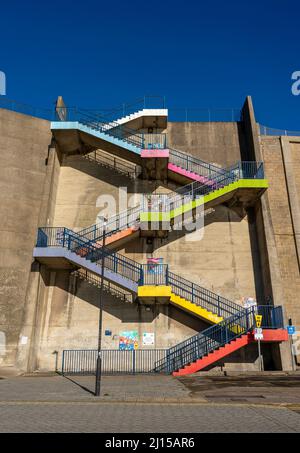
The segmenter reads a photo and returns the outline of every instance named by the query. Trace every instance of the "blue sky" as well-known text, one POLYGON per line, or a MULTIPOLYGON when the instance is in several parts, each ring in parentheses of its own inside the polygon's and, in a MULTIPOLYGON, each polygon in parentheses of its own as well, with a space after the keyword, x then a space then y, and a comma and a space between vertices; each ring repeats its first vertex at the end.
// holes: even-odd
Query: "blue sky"
POLYGON ((11 1, 0 4, 0 70, 7 74, 7 98, 39 107, 51 107, 58 94, 63 96, 67 105, 76 105, 87 108, 110 108, 147 94, 165 95, 168 107, 213 108, 240 108, 247 94, 252 95, 258 121, 272 127, 300 130, 300 96, 293 96, 291 92, 291 74, 300 68, 300 44, 299 31, 300 3, 295 1, 236 1, 166 0, 146 2, 141 0, 113 1, 89 0, 11 1))

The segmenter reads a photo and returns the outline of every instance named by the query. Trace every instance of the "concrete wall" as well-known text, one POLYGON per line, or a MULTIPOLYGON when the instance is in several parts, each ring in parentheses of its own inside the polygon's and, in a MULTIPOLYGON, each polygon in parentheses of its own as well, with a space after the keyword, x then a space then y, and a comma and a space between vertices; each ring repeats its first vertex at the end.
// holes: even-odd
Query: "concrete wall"
POLYGON ((187 122, 170 122, 168 125, 168 142, 170 147, 187 152, 208 162, 215 163, 223 167, 231 165, 241 159, 241 155, 245 153, 246 147, 244 131, 241 123, 231 122, 213 122, 209 123, 187 122))
POLYGON ((300 285, 299 262, 299 215, 300 205, 299 201, 300 179, 300 166, 299 162, 300 150, 300 139, 289 137, 267 137, 261 137, 261 148, 266 168, 266 173, 270 183, 270 188, 267 193, 268 204, 275 241, 275 246, 279 269, 282 291, 282 299, 281 303, 285 306, 286 316, 292 318, 294 324, 299 328, 300 324, 300 308, 299 301, 300 285))
POLYGON ((51 135, 48 122, 43 120, 0 109, 0 203, 1 207, 0 226, 0 348, 0 365, 15 365, 20 335, 24 335, 23 331, 27 292, 32 262, 32 251, 35 241, 37 228, 42 211, 43 201, 48 198, 46 182, 50 167, 45 165, 48 154, 48 147, 51 141, 51 135))
MULTIPOLYGON (((146 262, 147 256, 163 257, 165 262, 170 264, 170 269, 178 274, 241 304, 244 296, 256 296, 256 290, 248 222, 247 217, 241 217, 234 211, 220 206, 205 218, 204 238, 199 241, 190 241, 180 232, 174 232, 166 239, 155 239, 153 244, 147 244, 146 238, 139 238, 128 243, 118 251, 139 262, 146 262)), ((51 271, 40 277, 39 286, 40 290, 39 303, 40 308, 37 318, 38 339, 35 348, 36 359, 32 366, 41 369, 53 368, 55 361, 54 350, 61 354, 62 350, 67 348, 96 347, 97 341, 99 290, 85 282, 75 280, 67 271, 51 271)), ((118 198, 118 186, 127 186, 129 196, 135 193, 151 192, 158 188, 160 182, 134 181, 86 160, 79 156, 71 156, 63 159, 59 178, 53 224, 57 226, 66 226, 75 229, 93 224, 100 208, 96 206, 98 195, 108 194, 118 198)), ((138 330, 141 339, 143 332, 155 332, 156 348, 171 346, 206 328, 207 324, 171 306, 154 306, 154 312, 146 312, 144 306, 125 304, 114 296, 106 294, 104 306, 104 326, 112 331, 112 337, 104 337, 104 346, 108 348, 118 348, 118 335, 124 330, 138 330)), ((187 128, 185 124, 172 123, 168 132, 170 141, 177 147, 222 165, 228 165, 240 159, 239 145, 243 140, 242 131, 237 123, 205 125, 204 131, 201 124, 191 123, 187 128), (203 152, 207 143, 210 154, 210 159, 203 152), (180 138, 181 144, 176 145, 176 137, 180 138), (209 132, 213 126, 214 134, 210 137, 209 132), (203 144, 200 134, 204 134, 203 144)), ((228 366, 234 367, 246 355, 243 351, 242 356, 238 353, 228 366)), ((255 354, 250 354, 247 362, 251 363, 250 367, 256 367, 255 354)))
MULTIPOLYGON (((78 156, 60 157, 60 151, 53 146, 48 149, 52 138, 48 122, 0 110, 0 170, 2 189, 0 193, 1 207, 4 214, 1 219, 0 262, 1 307, 0 312, 1 350, 2 364, 18 364, 23 369, 55 369, 57 350, 60 358, 62 350, 67 348, 96 347, 97 341, 99 290, 87 282, 79 280, 66 271, 50 270, 37 263, 31 263, 37 225, 64 226, 77 229, 93 224, 102 206, 96 206, 98 197, 105 194, 115 196, 118 205, 118 187, 127 186, 128 196, 162 189, 160 182, 130 179, 78 156), (19 345, 20 335, 27 338, 27 344, 19 345)), ((147 257, 162 257, 174 272, 239 303, 246 296, 253 296, 260 300, 270 292, 274 293, 274 279, 271 274, 272 263, 268 254, 269 238, 263 215, 262 207, 259 203, 247 216, 221 206, 205 217, 204 239, 197 241, 188 241, 192 235, 185 236, 180 232, 174 232, 166 239, 155 239, 152 244, 142 237, 129 243, 119 251, 140 262, 145 262, 147 257)), ((287 212, 287 198, 299 190, 300 179, 295 168, 294 187, 285 187, 282 152, 282 144, 279 139, 265 139, 262 143, 262 152, 267 164, 267 175, 272 183, 267 196, 276 239, 276 248, 287 306, 297 322, 299 316, 295 295, 299 288, 297 245, 297 212, 287 212), (276 184, 283 188, 278 193, 276 184)), ((104 301, 104 328, 112 330, 112 336, 104 338, 104 346, 108 348, 118 347, 118 335, 125 330, 138 330, 140 338, 144 332, 155 332, 156 348, 171 346, 207 327, 205 323, 171 306, 155 306, 150 313, 136 303, 126 304, 115 296, 107 294, 104 301)), ((221 166, 229 165, 250 154, 246 128, 240 123, 169 123, 168 127, 169 145, 221 166)), ((255 369, 257 365, 257 353, 251 346, 225 361, 226 367, 239 368, 242 360, 244 369, 255 369)), ((296 163, 299 143, 292 143, 289 155, 284 156, 296 163)), ((275 366, 272 351, 266 345, 265 354, 267 367, 275 366)))

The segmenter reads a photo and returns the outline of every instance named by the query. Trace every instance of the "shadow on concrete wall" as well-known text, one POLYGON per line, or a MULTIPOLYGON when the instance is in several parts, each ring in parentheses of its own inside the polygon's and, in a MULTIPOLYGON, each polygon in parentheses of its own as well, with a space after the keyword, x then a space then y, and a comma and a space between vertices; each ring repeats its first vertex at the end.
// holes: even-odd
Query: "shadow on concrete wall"
MULTIPOLYGON (((146 304, 141 303, 137 300, 132 303, 124 301, 105 290, 103 300, 103 311, 118 319, 124 323, 152 323, 159 315, 164 313, 172 320, 196 332, 202 331, 210 325, 195 316, 190 315, 174 306, 170 303, 166 312, 165 307, 157 304, 152 307, 150 305, 150 311, 146 311, 146 304)), ((62 310, 64 304, 68 298, 68 293, 74 296, 69 304, 69 317, 72 317, 73 307, 76 297, 99 309, 99 299, 100 289, 87 281, 78 278, 73 276, 70 270, 53 270, 55 277, 52 282, 54 285, 53 296, 51 296, 56 298, 55 302, 59 306, 61 302, 60 310, 62 310), (59 299, 56 289, 62 290, 62 293, 59 299), (70 284, 70 279, 74 282, 70 284)), ((49 286, 50 282, 49 275, 50 271, 41 274, 45 286, 49 286)), ((71 325, 71 319, 69 319, 68 325, 71 325)), ((52 309, 56 310, 54 306, 52 303, 52 309)))
MULTIPOLYGON (((124 245, 114 248, 114 251, 119 252, 123 250, 125 253, 134 254, 153 253, 161 247, 172 243, 175 241, 188 239, 190 235, 194 233, 194 231, 188 231, 185 229, 180 230, 176 230, 168 232, 168 236, 164 238, 153 238, 153 240, 141 237, 132 241, 130 241, 124 245)), ((210 225, 216 223, 241 222, 245 217, 247 213, 243 210, 229 208, 223 205, 221 205, 216 207, 215 211, 207 214, 205 217, 204 228, 204 234, 203 239, 199 239, 205 241, 205 228, 210 225)), ((195 245, 199 242, 195 241, 195 245)))

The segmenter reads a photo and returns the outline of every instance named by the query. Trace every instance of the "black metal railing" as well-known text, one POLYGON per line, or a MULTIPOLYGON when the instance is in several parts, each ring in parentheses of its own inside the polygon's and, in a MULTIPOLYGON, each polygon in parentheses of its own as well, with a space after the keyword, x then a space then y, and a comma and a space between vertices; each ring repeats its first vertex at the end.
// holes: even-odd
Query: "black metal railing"
MULTIPOLYGON (((160 360, 166 357, 166 349, 149 349, 127 350, 110 350, 101 350, 102 362, 102 373, 107 375, 122 374, 139 374, 154 373, 155 363, 160 360)), ((95 375, 97 358, 97 349, 81 350, 64 350, 62 357, 62 375, 95 375)))

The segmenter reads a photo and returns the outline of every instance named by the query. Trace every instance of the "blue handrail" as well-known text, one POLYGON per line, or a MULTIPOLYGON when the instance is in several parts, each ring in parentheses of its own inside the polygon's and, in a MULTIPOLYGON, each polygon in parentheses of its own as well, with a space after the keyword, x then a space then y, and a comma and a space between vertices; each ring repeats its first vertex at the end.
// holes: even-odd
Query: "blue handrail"
POLYGON ((282 306, 258 306, 245 309, 236 314, 213 326, 168 349, 166 358, 159 361, 155 364, 155 371, 160 372, 164 371, 170 373, 178 370, 189 364, 194 362, 230 342, 236 338, 240 337, 250 331, 255 327, 255 313, 263 314, 263 323, 262 327, 266 329, 275 329, 284 327, 283 323, 282 306))
POLYGON ((169 146, 169 162, 186 170, 208 178, 209 179, 214 176, 224 173, 224 169, 219 167, 215 165, 204 161, 189 154, 176 149, 170 148, 169 146))
POLYGON ((166 148, 166 134, 150 134, 138 133, 137 131, 115 121, 108 119, 108 118, 87 110, 78 109, 74 107, 67 108, 63 107, 56 110, 56 121, 76 121, 92 129, 121 140, 140 149, 144 149, 145 147, 149 147, 149 143, 153 147, 166 148))
POLYGON ((44 227, 38 229, 37 247, 61 247, 66 248, 72 252, 100 266, 101 264, 102 255, 104 255, 104 267, 127 278, 134 282, 139 283, 143 278, 143 269, 141 264, 134 261, 105 247, 93 245, 89 239, 79 235, 71 230, 66 228, 44 227))
MULTIPOLYGON (((134 207, 110 217, 109 218, 105 227, 106 231, 106 236, 110 236, 124 229, 138 224, 141 207, 138 205, 134 207)), ((91 241, 98 241, 102 240, 104 228, 103 223, 98 223, 88 227, 87 227, 77 232, 78 235, 87 239, 91 241)))
POLYGON ((171 272, 168 272, 168 283, 171 287, 173 293, 191 302, 216 314, 220 317, 226 318, 235 314, 237 314, 243 310, 241 306, 211 291, 181 277, 171 272))
POLYGON ((105 258, 105 267, 141 285, 164 285, 171 286, 173 292, 195 304, 200 306, 224 318, 240 312, 242 309, 239 305, 212 292, 169 271, 168 264, 160 264, 154 267, 148 264, 141 264, 107 248, 97 244, 93 244, 89 235, 83 237, 82 232, 76 233, 68 228, 60 227, 42 227, 38 229, 37 247, 62 247, 67 249, 88 260, 101 265, 102 250, 105 258))
MULTIPOLYGON (((169 194, 150 194, 151 198, 151 210, 149 211, 169 212, 197 198, 208 194, 231 184, 241 179, 264 179, 264 168, 262 162, 249 162, 243 161, 235 164, 228 168, 224 169, 222 173, 216 174, 210 178, 210 185, 205 185, 201 182, 195 181, 184 186, 169 194)), ((148 205, 149 204, 144 201, 143 211, 149 212, 148 205)))

